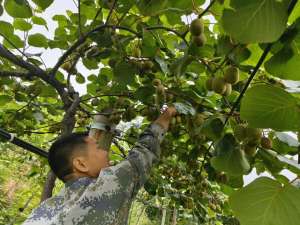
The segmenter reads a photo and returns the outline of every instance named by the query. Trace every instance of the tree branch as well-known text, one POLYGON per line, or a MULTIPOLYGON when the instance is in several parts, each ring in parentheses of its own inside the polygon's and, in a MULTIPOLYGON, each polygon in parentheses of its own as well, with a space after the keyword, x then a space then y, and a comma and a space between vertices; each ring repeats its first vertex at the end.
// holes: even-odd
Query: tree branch
MULTIPOLYGON (((1 44, 0 45, 0 56, 1 56, 5 58, 14 64, 20 67, 29 71, 30 76, 35 76, 40 78, 47 83, 53 86, 57 91, 61 97, 63 101, 66 100, 65 96, 66 94, 64 89, 64 85, 58 81, 53 77, 48 76, 48 75, 45 71, 40 68, 29 63, 18 57, 12 53, 1 44)), ((22 75, 20 74, 16 74, 15 72, 15 75, 22 75)))
POLYGON ((92 30, 85 35, 80 38, 64 53, 60 58, 56 64, 50 72, 50 76, 53 77, 56 73, 61 65, 64 63, 68 56, 72 54, 72 52, 76 50, 79 46, 85 42, 88 37, 94 33, 106 28, 108 28, 110 27, 122 30, 125 30, 134 34, 139 37, 139 33, 127 27, 121 26, 108 25, 103 24, 105 25, 101 25, 92 30))
POLYGON ((28 78, 32 75, 29 72, 25 73, 27 72, 23 72, 9 71, 0 71, 0 77, 17 77, 24 78, 28 78))
POLYGON ((78 28, 79 36, 82 36, 81 23, 81 11, 80 4, 81 6, 80 2, 81 4, 80 0, 78 0, 78 6, 77 4, 78 10, 78 19, 79 23, 78 28))

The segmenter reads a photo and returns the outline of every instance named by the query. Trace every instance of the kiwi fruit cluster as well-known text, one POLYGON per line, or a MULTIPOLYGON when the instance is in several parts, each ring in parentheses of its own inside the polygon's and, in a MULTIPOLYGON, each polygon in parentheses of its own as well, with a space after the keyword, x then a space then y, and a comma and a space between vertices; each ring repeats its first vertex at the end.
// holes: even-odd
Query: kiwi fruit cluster
POLYGON ((247 127, 247 126, 243 124, 239 124, 241 125, 237 125, 234 129, 235 138, 241 142, 242 142, 242 147, 246 155, 253 157, 256 153, 256 150, 260 143, 262 138, 262 132, 260 129, 256 128, 247 127))
POLYGON ((234 129, 235 138, 241 142, 242 142, 243 149, 245 153, 249 156, 253 156, 256 154, 256 150, 259 145, 263 148, 270 149, 272 148, 272 140, 267 137, 262 136, 262 132, 260 129, 256 128, 247 127, 247 126, 243 124, 239 124, 241 125, 237 125, 234 129))
POLYGON ((228 96, 231 94, 232 90, 232 85, 236 84, 239 80, 239 70, 238 68, 234 66, 231 66, 226 69, 226 70, 223 77, 218 77, 210 78, 206 80, 206 86, 207 90, 212 91, 213 91, 224 96, 228 96))
POLYGON ((192 40, 195 45, 199 47, 202 47, 207 41, 206 37, 204 33, 204 24, 202 20, 202 19, 197 18, 191 22, 190 28, 190 32, 192 36, 192 40))

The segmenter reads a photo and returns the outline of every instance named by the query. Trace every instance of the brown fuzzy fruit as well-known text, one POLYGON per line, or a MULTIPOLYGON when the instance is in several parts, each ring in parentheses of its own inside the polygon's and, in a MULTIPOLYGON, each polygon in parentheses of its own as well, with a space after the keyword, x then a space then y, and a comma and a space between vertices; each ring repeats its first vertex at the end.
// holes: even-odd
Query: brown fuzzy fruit
POLYGON ((261 140, 260 145, 261 143, 261 147, 268 149, 271 149, 272 147, 272 142, 269 138, 265 137, 262 137, 261 140))
POLYGON ((244 144, 244 151, 246 154, 247 155, 251 157, 255 156, 256 152, 256 146, 246 144, 245 146, 244 144))
POLYGON ((239 141, 243 141, 247 136, 246 135, 246 127, 243 125, 236 125, 238 126, 234 127, 234 132, 235 136, 239 141))
POLYGON ((116 63, 116 60, 114 59, 109 59, 108 64, 111 68, 115 67, 116 63))
POLYGON ((225 93, 224 91, 223 96, 229 96, 231 94, 232 90, 232 85, 229 83, 227 83, 225 84, 226 88, 225 93))
POLYGON ((249 142, 254 143, 258 143, 258 145, 261 139, 261 133, 262 133, 260 129, 256 128, 252 128, 248 127, 246 129, 246 136, 249 141, 249 142))
POLYGON ((224 78, 220 77, 217 77, 213 79, 212 85, 213 91, 219 94, 224 94, 224 93, 226 90, 226 84, 224 78))
POLYGON ((204 25, 202 20, 200 19, 196 19, 192 21, 190 27, 190 31, 193 36, 198 36, 202 33, 204 32, 204 25))
POLYGON ((143 65, 143 69, 147 71, 152 69, 154 65, 152 61, 145 61, 143 65))
POLYGON ((98 106, 100 104, 100 100, 96 98, 95 98, 91 101, 91 105, 94 106, 98 106))
POLYGON ((196 114, 194 121, 195 126, 199 126, 198 127, 202 125, 203 124, 205 119, 204 120, 204 115, 200 113, 196 114))
POLYGON ((72 63, 70 62, 67 62, 63 63, 61 67, 63 67, 61 68, 68 72, 70 72, 70 71, 72 67, 72 63))
POLYGON ((193 44, 194 42, 196 46, 201 47, 205 45, 207 41, 206 36, 203 34, 198 35, 200 36, 193 36, 193 44))
POLYGON ((213 87, 212 86, 213 82, 213 78, 210 78, 206 80, 206 89, 209 91, 213 91, 213 87))
POLYGON ((237 67, 231 66, 225 71, 224 78, 226 82, 232 84, 232 85, 237 83, 239 80, 239 69, 237 67))
POLYGON ((153 86, 157 86, 161 85, 161 80, 159 79, 154 79, 152 82, 153 86))

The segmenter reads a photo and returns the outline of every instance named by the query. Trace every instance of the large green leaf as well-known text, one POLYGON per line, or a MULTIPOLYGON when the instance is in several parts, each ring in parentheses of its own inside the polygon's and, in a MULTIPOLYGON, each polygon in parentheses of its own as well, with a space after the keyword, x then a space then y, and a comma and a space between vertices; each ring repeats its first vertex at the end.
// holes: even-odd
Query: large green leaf
POLYGON ((217 155, 215 157, 211 158, 211 164, 215 169, 219 171, 223 171, 233 176, 238 176, 244 174, 245 174, 249 171, 250 167, 249 163, 246 158, 244 153, 240 148, 240 146, 236 141, 233 135, 231 134, 226 134, 217 144, 215 148, 216 149, 216 153, 217 155))
POLYGON ((43 35, 38 33, 36 34, 29 35, 28 39, 28 43, 33 46, 38 47, 42 47, 46 48, 48 47, 48 43, 47 38, 43 35))
POLYGON ((248 121, 250 126, 260 128, 271 128, 275 130, 300 130, 300 123, 296 121, 300 121, 300 110, 297 104, 297 99, 287 92, 280 88, 267 85, 259 85, 253 87, 247 91, 245 96, 242 101, 241 106, 241 118, 248 121))
POLYGON ((11 16, 17 18, 29 18, 32 16, 32 12, 29 3, 26 1, 28 0, 5 0, 4 5, 6 12, 11 16))
POLYGON ((14 27, 14 28, 19 30, 26 31, 30 30, 32 27, 32 25, 24 20, 25 19, 16 18, 13 23, 14 27))
POLYGON ((12 97, 8 95, 0 95, 0 105, 2 105, 2 106, 11 101, 12 99, 12 97))
POLYGON ((300 190, 289 184, 283 186, 278 182, 269 178, 261 177, 256 180, 242 189, 232 194, 230 197, 229 203, 235 214, 240 221, 242 225, 300 225, 300 190))
POLYGON ((9 23, 4 21, 0 21, 0 33, 6 36, 7 37, 13 34, 14 30, 13 26, 9 23))
POLYGON ((283 2, 274 0, 250 0, 246 1, 242 0, 235 0, 231 1, 232 8, 223 10, 222 22, 223 26, 226 32, 236 39, 242 43, 253 43, 258 42, 260 43, 273 42, 279 39, 279 38, 285 30, 288 17, 286 6, 283 2))
POLYGON ((42 9, 44 10, 50 6, 53 2, 55 0, 31 0, 42 9))
POLYGON ((8 38, 8 40, 5 39, 3 42, 4 46, 11 49, 19 48, 23 48, 24 47, 24 43, 19 36, 12 34, 6 38, 8 38))
POLYGON ((300 80, 300 73, 294 68, 299 68, 300 64, 300 54, 298 49, 293 49, 288 46, 286 46, 269 59, 264 65, 266 70, 271 74, 282 79, 291 80, 300 80))
POLYGON ((138 9, 140 10, 141 14, 148 16, 155 15, 159 14, 162 10, 166 8, 168 1, 169 0, 140 0, 137 5, 138 9))
POLYGON ((131 64, 127 62, 123 61, 117 63, 114 69, 113 70, 114 75, 117 81, 118 81, 122 84, 129 84, 133 83, 133 82, 135 78, 136 68, 131 64))

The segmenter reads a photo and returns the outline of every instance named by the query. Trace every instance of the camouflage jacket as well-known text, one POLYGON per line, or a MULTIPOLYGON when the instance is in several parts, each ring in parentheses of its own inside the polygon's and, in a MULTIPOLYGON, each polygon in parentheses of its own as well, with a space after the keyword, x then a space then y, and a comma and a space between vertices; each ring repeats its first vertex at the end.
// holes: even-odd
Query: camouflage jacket
POLYGON ((40 206, 34 210, 27 220, 22 225, 126 225, 131 204, 136 194, 140 188, 146 181, 153 163, 159 159, 160 151, 159 146, 164 134, 163 128, 156 124, 152 124, 141 134, 139 139, 133 148, 129 153, 126 159, 116 165, 101 170, 97 178, 82 177, 72 182, 67 182, 59 194, 42 202, 40 206))

